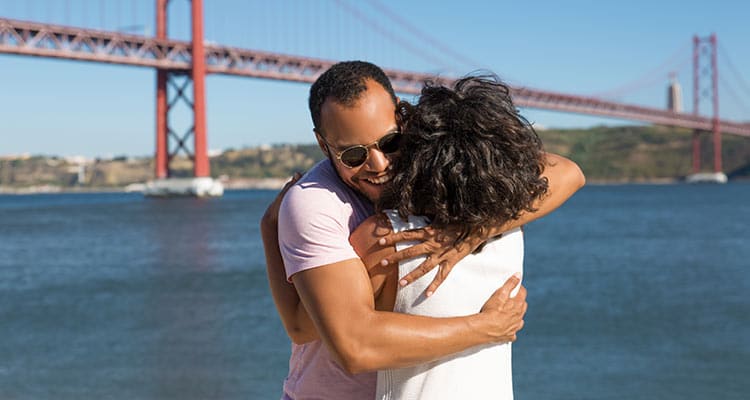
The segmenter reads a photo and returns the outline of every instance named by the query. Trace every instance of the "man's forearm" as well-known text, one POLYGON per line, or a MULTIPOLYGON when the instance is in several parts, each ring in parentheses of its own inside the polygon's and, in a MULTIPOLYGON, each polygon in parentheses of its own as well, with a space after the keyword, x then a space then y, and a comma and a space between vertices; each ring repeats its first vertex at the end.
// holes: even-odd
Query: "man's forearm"
MULTIPOLYGON (((433 318, 375 310, 369 278, 359 259, 344 261, 300 272, 292 277, 298 292, 322 339, 334 356, 347 371, 354 373, 389 368, 396 368, 415 365, 434 360, 481 344, 514 340, 515 333, 522 325, 522 317, 525 309, 506 310, 493 305, 492 299, 508 299, 510 291, 519 281, 511 281, 503 287, 504 293, 498 291, 485 306, 481 313, 470 316, 450 318, 433 318)), ((496 303, 503 306, 510 304, 525 304, 525 297, 496 303)))
POLYGON ((498 339, 487 334, 478 314, 465 317, 443 318, 434 318, 388 312, 376 312, 369 319, 369 323, 361 328, 368 331, 353 334, 348 344, 346 362, 342 362, 346 369, 353 373, 412 366, 436 360, 465 350, 475 346, 493 342, 498 339))

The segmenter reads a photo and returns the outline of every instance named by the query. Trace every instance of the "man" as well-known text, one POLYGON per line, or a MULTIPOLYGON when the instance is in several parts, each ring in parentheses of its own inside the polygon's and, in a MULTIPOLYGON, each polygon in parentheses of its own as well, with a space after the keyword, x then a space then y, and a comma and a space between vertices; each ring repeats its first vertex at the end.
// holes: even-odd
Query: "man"
MULTIPOLYGON (((464 317, 436 319, 375 310, 372 288, 366 269, 348 241, 349 234, 373 212, 372 203, 377 201, 389 179, 390 157, 398 127, 396 119, 397 100, 387 76, 377 66, 362 62, 344 62, 331 67, 311 87, 310 106, 317 142, 328 159, 318 164, 290 188, 283 201, 279 197, 269 209, 261 224, 272 293, 284 326, 294 342, 289 374, 284 384, 284 398, 370 398, 374 395, 375 375, 362 372, 413 365, 429 361, 485 343, 514 341, 516 332, 522 327, 526 305, 524 288, 512 299, 509 292, 520 282, 518 277, 511 278, 487 302, 479 313, 464 317)), ((544 172, 550 180, 549 197, 539 205, 537 214, 523 216, 517 225, 546 213, 557 207, 582 184, 582 175, 575 164, 562 158, 550 156, 557 161, 544 172)), ((452 264, 478 246, 481 240, 467 241, 474 244, 449 251, 443 242, 434 237, 421 250, 435 250, 432 263, 445 262, 452 264)), ((509 227, 498 227, 496 234, 509 227)), ((440 266, 447 273, 446 265, 440 266)))

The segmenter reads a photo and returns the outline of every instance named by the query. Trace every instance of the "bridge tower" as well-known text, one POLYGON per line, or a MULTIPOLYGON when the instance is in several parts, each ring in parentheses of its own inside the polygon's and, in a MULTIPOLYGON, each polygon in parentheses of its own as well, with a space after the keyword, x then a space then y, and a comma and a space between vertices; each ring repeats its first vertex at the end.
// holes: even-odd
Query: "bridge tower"
POLYGON ((678 81, 676 73, 674 72, 669 74, 670 80, 670 84, 667 91, 667 109, 673 112, 678 113, 682 113, 682 91, 681 86, 678 81))
MULTIPOLYGON (((174 70, 166 68, 157 68, 156 91, 156 130, 155 179, 147 188, 146 194, 159 195, 220 195, 224 192, 221 184, 210 177, 210 166, 208 158, 206 128, 205 87, 206 64, 203 37, 203 0, 191 0, 191 24, 192 28, 191 55, 191 66, 189 70, 174 70), (170 113, 180 102, 191 109, 193 117, 193 125, 186 131, 181 134, 170 127, 170 113), (181 151, 193 161, 193 179, 175 179, 172 175, 171 162, 181 151), (193 140, 192 152, 187 146, 191 135, 193 140), (192 98, 189 97, 188 88, 192 82, 192 98)), ((167 21, 169 0, 156 0, 156 39, 167 41, 167 21)))
POLYGON ((699 129, 694 130, 692 144, 692 174, 687 181, 707 181, 723 183, 728 179, 722 170, 722 154, 719 109, 718 75, 717 58, 717 38, 715 32, 708 37, 693 36, 693 115, 700 115, 701 100, 710 100, 712 108, 712 115, 713 167, 713 173, 701 173, 701 136, 703 132, 699 129))

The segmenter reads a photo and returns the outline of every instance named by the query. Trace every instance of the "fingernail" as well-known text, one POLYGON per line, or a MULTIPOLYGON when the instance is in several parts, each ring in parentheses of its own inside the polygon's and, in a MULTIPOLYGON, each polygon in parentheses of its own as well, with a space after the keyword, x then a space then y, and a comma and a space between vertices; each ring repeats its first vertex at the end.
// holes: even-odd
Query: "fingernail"
POLYGON ((386 243, 386 239, 384 238, 380 238, 379 241, 378 241, 380 245, 385 245, 386 243))
POLYGON ((387 259, 383 259, 382 261, 381 259, 380 265, 383 266, 387 266, 389 263, 387 259))
POLYGON ((426 293, 426 297, 428 297, 432 296, 434 292, 432 291, 427 291, 426 293))
POLYGON ((522 276, 520 272, 515 272, 513 276, 520 280, 522 276))
POLYGON ((399 285, 402 286, 402 287, 407 285, 408 284, 407 280, 403 279, 399 281, 399 285))

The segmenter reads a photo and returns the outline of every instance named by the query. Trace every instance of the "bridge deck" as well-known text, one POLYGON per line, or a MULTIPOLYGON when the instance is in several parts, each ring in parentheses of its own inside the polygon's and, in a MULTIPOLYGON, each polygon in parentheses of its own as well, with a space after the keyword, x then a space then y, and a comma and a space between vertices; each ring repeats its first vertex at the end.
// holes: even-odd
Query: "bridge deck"
MULTIPOLYGON (((160 40, 150 37, 13 20, 0 18, 0 53, 47 57, 148 67, 188 72, 191 64, 191 42, 169 40, 160 40)), ((653 108, 613 102, 596 98, 558 93, 528 88, 512 88, 514 100, 518 106, 548 110, 618 118, 686 128, 711 131, 714 123, 718 123, 723 133, 750 137, 750 124, 725 120, 715 121, 711 118, 653 108)), ((206 44, 205 51, 207 73, 211 73, 310 83, 335 62, 333 61, 206 44)), ((436 80, 434 75, 396 70, 386 70, 398 93, 418 94, 425 80, 436 80)), ((451 81, 450 77, 443 77, 443 81, 451 81)))

